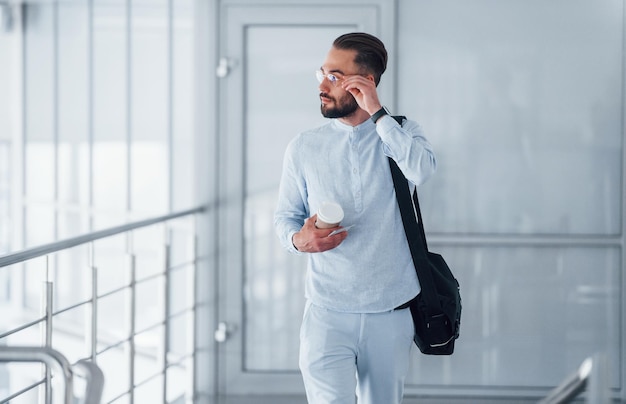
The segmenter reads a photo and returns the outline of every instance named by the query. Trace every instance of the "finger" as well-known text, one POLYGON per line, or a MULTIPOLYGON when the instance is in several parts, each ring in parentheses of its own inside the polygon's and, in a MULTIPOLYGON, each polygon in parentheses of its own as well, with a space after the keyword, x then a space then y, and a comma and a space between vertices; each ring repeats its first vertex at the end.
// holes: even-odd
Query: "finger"
POLYGON ((335 235, 331 237, 325 237, 319 240, 318 246, 320 251, 327 251, 334 248, 338 246, 344 241, 347 236, 346 231, 335 235))
POLYGON ((361 91, 361 89, 365 89, 366 87, 363 83, 357 82, 344 82, 343 85, 344 90, 349 91, 353 89, 355 89, 361 91))
POLYGON ((346 85, 356 85, 360 86, 365 87, 365 86, 370 87, 375 84, 373 80, 368 77, 364 77, 359 75, 354 75, 352 76, 348 76, 343 80, 343 84, 346 85))
POLYGON ((304 226, 309 227, 314 227, 315 229, 315 223, 317 219, 317 214, 314 214, 314 215, 306 219, 305 222, 304 226))

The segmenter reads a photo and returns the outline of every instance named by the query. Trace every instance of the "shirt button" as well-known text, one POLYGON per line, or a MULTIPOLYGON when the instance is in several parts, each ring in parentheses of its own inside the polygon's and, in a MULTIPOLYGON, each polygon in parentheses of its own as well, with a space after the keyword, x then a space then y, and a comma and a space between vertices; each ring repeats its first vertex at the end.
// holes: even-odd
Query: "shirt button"
POLYGON ((355 174, 357 174, 357 170, 355 167, 353 170, 354 175, 355 174))

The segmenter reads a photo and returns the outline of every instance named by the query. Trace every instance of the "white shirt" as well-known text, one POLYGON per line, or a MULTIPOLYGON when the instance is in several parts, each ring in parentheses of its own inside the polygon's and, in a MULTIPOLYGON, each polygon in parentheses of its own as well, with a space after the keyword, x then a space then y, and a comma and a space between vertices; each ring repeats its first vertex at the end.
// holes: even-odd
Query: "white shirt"
POLYGON ((342 312, 367 313, 389 311, 413 298, 420 290, 397 204, 387 156, 394 159, 408 180, 415 185, 422 184, 436 169, 436 160, 431 147, 418 124, 407 120, 402 127, 390 116, 382 116, 376 125, 369 119, 354 128, 334 119, 324 126, 298 134, 289 144, 285 154, 277 207, 275 213, 275 228, 282 243, 290 252, 299 253, 292 244, 292 236, 300 230, 306 218, 314 214, 323 201, 339 202, 344 211, 343 226, 355 225, 349 231, 348 237, 336 248, 322 253, 310 253, 305 288, 306 297, 318 306, 342 312))

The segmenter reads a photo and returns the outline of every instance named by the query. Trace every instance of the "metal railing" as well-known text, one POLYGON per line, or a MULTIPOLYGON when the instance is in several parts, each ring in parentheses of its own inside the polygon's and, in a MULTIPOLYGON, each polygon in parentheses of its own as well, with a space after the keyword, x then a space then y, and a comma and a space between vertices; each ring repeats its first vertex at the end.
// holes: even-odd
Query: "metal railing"
POLYGON ((607 378, 608 374, 606 359, 604 355, 597 354, 584 360, 577 370, 567 377, 544 398, 537 404, 560 404, 573 403, 581 393, 586 393, 584 403, 593 404, 609 404, 611 401, 607 378))
MULTIPOLYGON (((83 360, 79 361, 72 367, 66 357, 59 352, 49 347, 6 347, 0 347, 0 362, 40 362, 45 364, 48 368, 54 368, 58 374, 63 376, 60 379, 63 384, 63 404, 72 404, 76 402, 73 388, 75 379, 74 375, 80 375, 86 379, 86 385, 85 390, 79 401, 84 404, 100 404, 104 381, 104 377, 102 372, 98 366, 91 362, 83 360)), ((13 394, 9 399, 16 398, 20 394, 13 394)))
MULTIPOLYGON (((41 296, 41 311, 37 316, 0 333, 0 358, 0 362, 41 362, 46 364, 43 377, 32 380, 29 385, 10 386, 4 390, 10 390, 4 398, 0 389, 0 404, 4 403, 37 389, 41 402, 52 403, 52 379, 49 367, 56 367, 59 375, 63 375, 64 390, 71 389, 74 372, 84 371, 87 381, 85 399, 102 393, 102 384, 97 380, 100 367, 107 382, 102 402, 111 403, 122 401, 130 403, 147 402, 145 398, 136 398, 136 390, 144 385, 157 384, 160 389, 148 388, 149 393, 161 399, 150 398, 150 402, 161 402, 193 396, 193 372, 195 356, 195 344, 193 340, 193 325, 195 321, 196 299, 194 286, 197 256, 197 240, 194 219, 195 215, 206 211, 206 206, 187 210, 127 224, 28 249, 0 257, 0 271, 17 268, 16 274, 21 275, 24 271, 24 265, 41 266, 44 287, 41 296), (119 275, 118 268, 99 267, 94 252, 98 247, 97 243, 118 235, 125 235, 126 239, 123 264, 125 280, 121 285, 104 290, 98 286, 100 282, 119 275), (59 254, 71 251, 82 254, 75 249, 87 247, 87 267, 73 271, 87 276, 82 285, 68 285, 59 281, 55 283, 53 272, 59 254), (162 227, 160 235, 164 242, 162 246, 152 246, 162 258, 158 268, 140 271, 133 239, 134 232, 155 231, 154 227, 162 227), (126 329, 123 335, 107 330, 99 322, 99 309, 108 308, 101 300, 122 297, 125 303, 119 316, 125 318, 126 329), (138 325, 140 319, 146 317, 139 307, 138 287, 147 288, 149 295, 158 295, 160 314, 151 323, 138 325), (186 346, 184 352, 173 347, 171 322, 184 317, 187 322, 186 346), (187 255, 181 262, 172 263, 174 232, 182 231, 189 241, 187 255), (75 346, 81 340, 89 353, 75 361, 73 365, 64 362, 63 356, 77 355, 55 348, 57 344, 75 346), (189 388, 181 395, 172 398, 174 381, 168 381, 168 376, 183 368, 189 388), (54 292, 62 286, 66 293, 76 290, 88 295, 80 300, 57 308, 55 302, 62 299, 54 292), (85 317, 82 336, 80 326, 58 318, 82 310, 85 317), (40 349, 21 347, 13 341, 32 340, 35 327, 39 327, 40 349), (107 365, 99 366, 100 359, 106 354, 115 356, 107 365), (173 307, 174 297, 185 300, 183 307, 173 307), (143 366, 143 373, 137 369, 140 361, 148 361, 151 366, 143 366), (120 378, 119 374, 127 374, 127 379, 112 383, 108 381, 120 378), (159 290, 150 287, 155 280, 161 281, 159 290), (180 278, 186 281, 186 290, 180 290, 180 278), (125 368, 120 370, 118 362, 124 363, 125 368), (44 263, 38 263, 40 257, 45 257, 44 263), (148 367, 151 373, 146 375, 148 367)), ((0 387, 3 382, 0 371, 0 387)))

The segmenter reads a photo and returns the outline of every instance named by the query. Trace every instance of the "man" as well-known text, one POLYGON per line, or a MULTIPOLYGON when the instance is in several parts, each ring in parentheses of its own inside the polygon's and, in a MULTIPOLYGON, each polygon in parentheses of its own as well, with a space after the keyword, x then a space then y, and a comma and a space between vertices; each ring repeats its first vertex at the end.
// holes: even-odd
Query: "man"
POLYGON ((333 119, 324 126, 300 134, 291 141, 286 151, 275 218, 277 234, 287 249, 298 254, 309 253, 305 287, 307 300, 301 328, 300 365, 309 403, 355 403, 355 392, 360 404, 391 404, 401 403, 414 331, 410 311, 402 307, 417 295, 420 289, 399 212, 387 157, 394 159, 408 180, 415 185, 421 184, 434 172, 436 164, 432 149, 416 122, 408 120, 401 127, 383 108, 377 94, 377 86, 386 67, 387 55, 383 42, 366 33, 350 33, 337 37, 318 73, 322 116, 333 119), (325 201, 338 202, 344 210, 343 226, 354 225, 350 230, 330 235, 333 230, 315 227, 317 208, 325 201))

